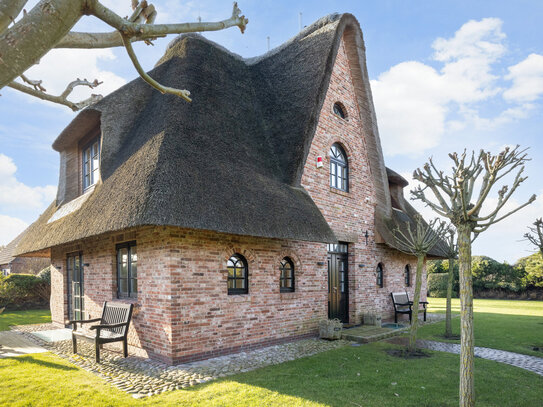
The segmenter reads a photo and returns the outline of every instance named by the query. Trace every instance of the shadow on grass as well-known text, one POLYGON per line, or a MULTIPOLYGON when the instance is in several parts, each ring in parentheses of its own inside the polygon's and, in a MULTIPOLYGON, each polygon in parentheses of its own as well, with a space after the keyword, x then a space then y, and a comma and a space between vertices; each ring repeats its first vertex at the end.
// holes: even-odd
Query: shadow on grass
MULTIPOLYGON (((18 356, 3 358, 6 360, 14 361, 18 362, 22 364, 29 364, 28 368, 32 368, 31 364, 32 365, 37 365, 43 367, 60 370, 69 371, 74 371, 78 370, 76 367, 68 366, 52 362, 45 361, 38 359, 31 355, 24 355, 22 356, 18 356)), ((7 365, 2 367, 0 364, 0 368, 9 368, 12 366, 7 365)))

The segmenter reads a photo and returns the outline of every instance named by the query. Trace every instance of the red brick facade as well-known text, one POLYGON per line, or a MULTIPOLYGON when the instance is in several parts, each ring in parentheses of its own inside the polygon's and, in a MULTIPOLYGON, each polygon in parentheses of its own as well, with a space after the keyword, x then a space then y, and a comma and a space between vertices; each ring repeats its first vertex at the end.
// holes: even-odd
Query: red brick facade
MULTIPOLYGON (((229 235, 214 232, 168 227, 147 227, 93 238, 72 245, 56 247, 51 250, 52 274, 52 318, 55 323, 63 324, 67 317, 66 255, 80 251, 84 262, 85 316, 99 317, 103 301, 116 300, 116 244, 136 240, 138 254, 138 299, 131 299, 136 306, 130 336, 131 351, 146 355, 171 363, 200 359, 316 334, 319 321, 328 317, 327 244, 229 235), (249 293, 241 295, 228 295, 226 261, 234 253, 242 254, 247 259, 249 274, 249 293), (295 292, 281 293, 279 289, 279 264, 286 255, 293 260, 295 271, 295 292)), ((309 193, 340 240, 349 243, 349 323, 360 323, 364 313, 380 313, 385 317, 392 315, 390 291, 405 290, 404 267, 409 263, 413 272, 416 264, 415 259, 374 242, 374 208, 376 197, 366 154, 365 139, 350 74, 349 63, 342 43, 336 61, 331 80, 302 178, 302 184, 309 193), (348 156, 350 176, 349 192, 333 191, 329 185, 329 147, 336 142, 343 146, 348 156), (377 288, 375 267, 380 261, 384 264, 384 288, 377 288), (338 101, 346 108, 347 118, 342 119, 333 114, 332 105, 338 101), (316 168, 317 155, 324 157, 324 167, 316 168), (367 230, 369 234, 367 244, 364 235, 367 230)))

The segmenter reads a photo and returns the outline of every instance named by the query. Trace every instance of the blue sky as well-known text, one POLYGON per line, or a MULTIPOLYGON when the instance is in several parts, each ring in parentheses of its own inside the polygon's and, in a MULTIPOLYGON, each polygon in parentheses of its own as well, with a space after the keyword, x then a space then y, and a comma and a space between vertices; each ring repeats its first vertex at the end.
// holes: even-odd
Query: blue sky
MULTIPOLYGON (((431 155, 441 167, 449 168, 447 152, 487 148, 494 153, 507 144, 528 147, 531 160, 525 169, 529 178, 519 189, 511 205, 524 202, 533 192, 539 196, 536 202, 502 223, 494 226, 476 241, 473 252, 512 262, 533 252, 521 236, 536 217, 543 217, 543 125, 543 27, 540 22, 543 15, 543 3, 536 1, 340 1, 270 1, 240 0, 239 6, 250 21, 244 36, 235 28, 205 35, 246 58, 267 52, 267 36, 273 49, 299 32, 299 12, 304 26, 331 12, 350 12, 360 21, 367 49, 367 61, 386 164, 407 177, 431 155)), ((37 217, 54 198, 58 178, 58 153, 52 150, 51 143, 75 115, 68 108, 45 103, 5 88, 0 99, 0 244, 7 243, 37 217)), ((83 99, 91 93, 106 94, 134 78, 136 74, 123 48, 90 51, 54 50, 28 71, 27 77, 44 80, 44 86, 53 93, 60 93, 69 82, 77 77, 102 80, 104 84, 94 90, 78 89, 73 99, 83 99)), ((204 20, 220 20, 231 15, 231 2, 211 0, 191 1, 155 0, 158 11, 157 22, 195 21, 199 16, 204 20)), ((156 41, 154 48, 139 43, 135 48, 144 67, 150 70, 173 36, 156 41)), ((85 17, 78 24, 76 30, 103 31, 108 28, 94 18, 85 17)), ((129 14, 129 1, 103 1, 122 16, 129 14)), ((418 206, 425 216, 433 216, 428 210, 418 206)))

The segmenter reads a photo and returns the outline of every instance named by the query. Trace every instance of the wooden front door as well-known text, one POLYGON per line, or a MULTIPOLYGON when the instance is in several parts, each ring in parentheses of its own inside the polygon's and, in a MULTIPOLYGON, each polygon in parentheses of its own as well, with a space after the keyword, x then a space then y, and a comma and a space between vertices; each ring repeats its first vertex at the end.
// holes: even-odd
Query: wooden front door
POLYGON ((345 323, 348 323, 348 247, 346 243, 341 243, 337 244, 332 244, 328 245, 328 279, 329 283, 328 302, 328 316, 330 320, 336 318, 345 323))
POLYGON ((82 261, 82 257, 80 253, 72 254, 67 256, 67 281, 68 285, 67 289, 68 295, 68 313, 69 319, 73 320, 84 319, 84 277, 82 261))

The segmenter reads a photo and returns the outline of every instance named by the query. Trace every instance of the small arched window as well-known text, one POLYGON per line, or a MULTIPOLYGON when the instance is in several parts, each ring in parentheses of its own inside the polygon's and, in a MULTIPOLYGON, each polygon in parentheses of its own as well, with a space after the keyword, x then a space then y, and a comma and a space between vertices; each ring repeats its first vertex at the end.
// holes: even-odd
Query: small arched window
POLYGON ((244 257, 239 254, 235 254, 230 257, 227 263, 228 275, 228 295, 239 294, 248 294, 248 269, 247 262, 244 257))
POLYGON ((330 149, 330 186, 337 189, 348 192, 348 164, 345 152, 339 144, 335 143, 330 149))
POLYGON ((289 257, 284 257, 280 264, 280 292, 293 292, 295 289, 294 282, 295 284, 294 269, 294 265, 292 261, 289 257))
POLYGON ((405 286, 408 287, 411 285, 411 279, 410 266, 408 265, 405 266, 404 274, 405 282, 405 286))
POLYGON ((380 263, 377 265, 376 276, 376 283, 378 287, 383 288, 384 286, 384 276, 383 265, 384 264, 380 263))
POLYGON ((336 102, 333 106, 333 110, 334 114, 341 118, 341 119, 345 119, 346 118, 346 114, 345 109, 339 102, 336 102))

